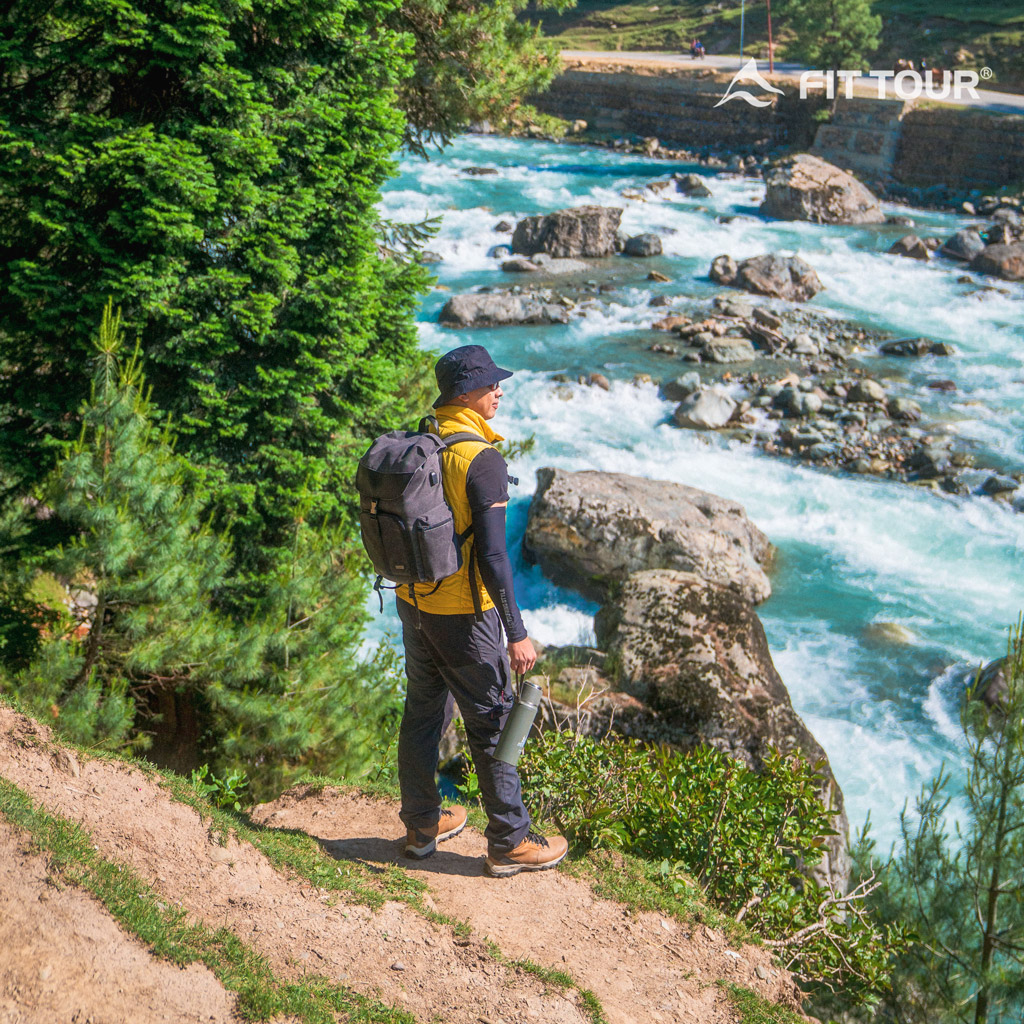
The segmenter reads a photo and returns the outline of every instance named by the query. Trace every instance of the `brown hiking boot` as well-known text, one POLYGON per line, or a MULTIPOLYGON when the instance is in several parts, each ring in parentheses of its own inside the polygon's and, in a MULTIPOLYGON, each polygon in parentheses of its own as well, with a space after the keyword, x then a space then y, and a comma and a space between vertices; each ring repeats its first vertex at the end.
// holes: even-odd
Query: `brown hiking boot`
POLYGON ((408 828, 404 850, 407 855, 416 858, 425 858, 435 852, 437 843, 453 837, 464 829, 467 819, 467 810, 460 806, 441 808, 438 824, 417 828, 408 828))
POLYGON ((512 850, 502 854, 488 853, 485 863, 485 873, 495 877, 503 877, 517 874, 522 871, 536 871, 552 868, 564 858, 568 849, 567 840, 561 836, 545 837, 531 830, 523 840, 512 850))

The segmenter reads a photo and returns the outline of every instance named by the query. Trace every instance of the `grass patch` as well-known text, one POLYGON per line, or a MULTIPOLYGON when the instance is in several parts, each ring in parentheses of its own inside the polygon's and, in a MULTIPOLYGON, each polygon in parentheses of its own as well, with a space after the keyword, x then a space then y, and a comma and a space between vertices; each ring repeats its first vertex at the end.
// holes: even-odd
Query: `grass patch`
POLYGON ((804 1024, 806 1019, 792 1011, 764 999, 756 993, 733 983, 720 981, 719 985, 725 990, 739 1013, 742 1024, 804 1024))
POLYGON ((225 928, 211 929, 190 919, 184 910, 161 903, 158 894, 125 866, 103 859, 96 851, 90 836, 75 823, 39 809, 22 790, 0 777, 0 815, 30 835, 36 847, 48 855, 50 872, 67 884, 83 888, 97 898, 124 929, 144 942, 155 956, 181 966, 196 963, 204 964, 226 988, 237 995, 236 1012, 244 1021, 266 1021, 279 1016, 291 1016, 307 1024, 332 1024, 341 1013, 347 1021, 369 1024, 415 1024, 414 1016, 364 997, 322 977, 307 977, 298 982, 284 982, 273 973, 266 959, 225 928))
POLYGON ((547 985, 563 990, 568 989, 575 989, 578 993, 585 1010, 593 1024, 609 1024, 598 997, 590 990, 581 988, 567 971, 542 966, 528 959, 514 959, 507 957, 493 941, 486 939, 485 944, 488 952, 495 961, 507 967, 512 968, 535 977, 547 985))

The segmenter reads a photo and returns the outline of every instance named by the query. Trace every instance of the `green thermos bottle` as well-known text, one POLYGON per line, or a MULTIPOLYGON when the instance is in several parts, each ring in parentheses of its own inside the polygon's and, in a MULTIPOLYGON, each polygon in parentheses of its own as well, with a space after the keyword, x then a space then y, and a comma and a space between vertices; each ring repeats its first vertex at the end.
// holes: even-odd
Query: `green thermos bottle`
POLYGON ((542 689, 532 682, 526 681, 519 684, 518 695, 500 736, 494 755, 496 759, 515 766, 521 754, 535 719, 542 695, 542 689))

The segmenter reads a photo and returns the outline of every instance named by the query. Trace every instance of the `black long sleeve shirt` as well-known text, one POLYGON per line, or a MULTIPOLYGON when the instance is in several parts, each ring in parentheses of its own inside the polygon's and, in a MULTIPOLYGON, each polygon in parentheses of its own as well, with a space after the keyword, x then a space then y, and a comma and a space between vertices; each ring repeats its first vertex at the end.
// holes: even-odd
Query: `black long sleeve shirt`
POLYGON ((484 586, 494 602, 509 643, 526 639, 527 633, 515 597, 512 568, 507 549, 506 534, 506 511, 503 503, 508 501, 508 471, 504 459, 496 449, 486 449, 473 459, 466 478, 467 495, 472 515, 473 531, 476 559, 484 586))

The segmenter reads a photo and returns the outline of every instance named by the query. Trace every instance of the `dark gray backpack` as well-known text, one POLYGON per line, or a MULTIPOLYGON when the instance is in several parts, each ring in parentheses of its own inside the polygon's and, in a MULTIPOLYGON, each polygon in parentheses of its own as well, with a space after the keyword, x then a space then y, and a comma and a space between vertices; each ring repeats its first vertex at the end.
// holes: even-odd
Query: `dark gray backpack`
POLYGON ((453 514, 445 499, 443 490, 441 453, 447 448, 462 441, 484 441, 476 434, 465 432, 442 437, 426 431, 429 418, 421 424, 421 431, 395 431, 379 436, 360 460, 356 476, 356 485, 360 498, 360 524, 363 544, 378 576, 374 588, 380 593, 382 578, 408 587, 415 604, 414 583, 439 583, 461 569, 463 544, 472 531, 472 525, 462 534, 456 533, 453 514))

